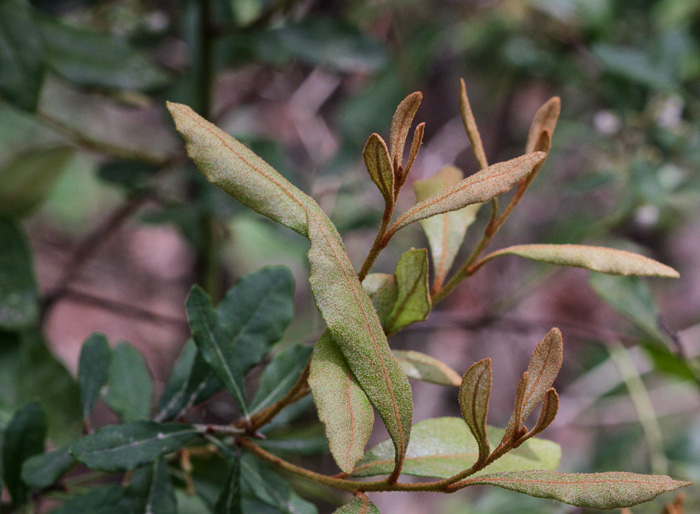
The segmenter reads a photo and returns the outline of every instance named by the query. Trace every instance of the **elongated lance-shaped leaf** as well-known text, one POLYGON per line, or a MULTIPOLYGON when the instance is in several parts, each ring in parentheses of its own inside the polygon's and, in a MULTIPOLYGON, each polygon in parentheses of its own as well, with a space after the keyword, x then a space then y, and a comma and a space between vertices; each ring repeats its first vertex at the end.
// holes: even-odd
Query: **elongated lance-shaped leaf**
POLYGON ((364 449, 370 437, 374 420, 374 413, 371 403, 355 378, 342 352, 334 342, 329 331, 326 331, 316 344, 312 356, 308 382, 311 389, 320 420, 324 423, 331 453, 340 469, 347 473, 351 472, 355 465, 364 455, 364 449))
MULTIPOLYGON (((437 292, 442 285, 464 240, 467 229, 474 221, 481 204, 473 204, 458 210, 420 220, 421 225, 427 237, 433 262, 434 274, 432 290, 437 292)), ((432 177, 427 179, 414 181, 414 190, 417 201, 421 202, 437 194, 441 191, 460 182, 463 178, 463 172, 454 166, 448 165, 443 168, 432 177)))
POLYGON ((554 132, 559 116, 561 108, 561 101, 559 97, 553 97, 546 102, 537 112, 530 127, 526 147, 526 153, 530 153, 536 150, 538 140, 542 132, 547 131, 550 133, 550 137, 554 132))
POLYGON ((376 273, 372 273, 367 275, 362 283, 364 289, 367 293, 372 302, 381 323, 385 324, 396 302, 398 294, 398 288, 396 278, 393 274, 376 273))
POLYGON ((363 150, 363 156, 366 168, 372 180, 377 186, 387 205, 393 205, 394 199, 394 172, 388 150, 386 144, 378 134, 374 133, 369 138, 363 150))
POLYGON ((252 209, 307 236, 312 244, 308 256, 311 269, 310 282, 315 301, 336 343, 343 353, 357 380, 380 415, 396 444, 397 472, 400 468, 403 454, 408 443, 412 418, 412 404, 409 384, 392 355, 382 328, 371 301, 363 289, 348 258, 337 230, 316 202, 291 184, 261 159, 230 136, 201 118, 188 107, 170 103, 169 107, 178 129, 186 140, 189 155, 208 179, 252 209))
POLYGON ((401 368, 408 377, 423 381, 440 385, 451 386, 459 386, 461 382, 461 377, 451 368, 441 361, 424 353, 413 351, 392 350, 401 368))
POLYGON ((528 438, 537 435, 545 430, 554 420, 557 414, 559 406, 559 399, 555 389, 550 387, 546 392, 542 402, 541 410, 537 421, 532 430, 528 434, 528 438))
POLYGON ((399 187, 395 187, 395 195, 398 195, 399 190, 404 183, 415 161, 424 137, 425 129, 425 123, 420 123, 415 129, 407 162, 400 179, 399 183, 399 187))
POLYGON ((503 445, 507 445, 518 439, 522 425, 523 417, 523 411, 529 378, 528 372, 527 371, 523 373, 517 385, 513 413, 512 413, 500 444, 503 445))
POLYGON ((150 464, 133 471, 130 481, 119 504, 111 507, 117 512, 126 512, 150 514, 170 514, 177 511, 177 505, 174 491, 165 459, 161 457, 150 464))
POLYGON ((99 398, 103 387, 107 382, 109 375, 111 352, 108 341, 105 335, 96 333, 92 335, 86 340, 81 349, 79 360, 78 373, 78 382, 80 390, 81 405, 84 419, 88 418, 95 404, 99 398))
POLYGON ((365 494, 354 497, 351 502, 335 510, 333 514, 380 514, 380 512, 376 506, 371 502, 365 494))
POLYGON ((493 485, 537 497, 553 499, 576 506, 597 509, 610 509, 627 507, 651 500, 665 492, 673 491, 691 484, 690 482, 676 481, 665 475, 643 475, 625 472, 587 473, 563 473, 552 471, 538 470, 534 471, 516 471, 491 474, 467 480, 468 485, 493 485))
POLYGON ((390 236, 398 230, 416 221, 463 208, 469 205, 485 202, 509 190, 524 179, 547 155, 543 152, 535 152, 508 161, 496 164, 478 172, 435 195, 415 205, 399 217, 389 230, 386 236, 390 236))
POLYGON ((251 405, 251 412, 258 412, 272 405, 283 397, 299 379, 310 357, 312 350, 311 346, 297 344, 278 353, 267 366, 261 378, 258 389, 251 405))
MULTIPOLYGON (((486 157, 481 138, 470 104, 467 93, 466 84, 464 80, 460 78, 460 110, 463 123, 468 137, 471 143, 473 151, 479 165, 482 169, 488 167, 488 161, 486 157)), ((531 150, 525 153, 531 153, 531 150)))
POLYGON ((478 460, 484 462, 490 453, 490 448, 486 426, 492 382, 492 376, 491 359, 484 359, 472 365, 463 376, 459 396, 459 402, 462 415, 478 445, 479 451, 478 460))
POLYGON ((405 143, 412 123, 423 97, 422 93, 418 92, 414 92, 407 96, 398 106, 392 120, 390 136, 390 152, 391 160, 395 167, 402 165, 405 143))
POLYGON ((397 299, 385 327, 388 333, 393 333, 412 323, 425 320, 431 311, 431 301, 428 283, 428 264, 427 249, 411 249, 403 254, 396 265, 395 273, 398 289, 397 299))
MULTIPOLYGON (((414 426, 411 440, 404 465, 403 473, 418 476, 448 478, 469 468, 477 461, 479 454, 479 447, 464 420, 458 417, 444 417, 421 421, 414 426)), ((558 466, 561 455, 561 449, 558 444, 543 439, 533 438, 527 440, 522 446, 511 451, 482 470, 478 471, 475 475, 511 470, 554 469, 558 466)), ((371 449, 353 471, 353 476, 361 477, 388 474, 393 468, 393 448, 391 440, 385 440, 371 449)), ((504 430, 488 426, 487 429, 489 440, 501 440, 504 430)))
POLYGON ((216 503, 215 510, 216 514, 243 514, 242 501, 242 495, 240 465, 240 459, 236 458, 230 458, 229 461, 230 468, 226 483, 219 496, 216 503))
POLYGON ((565 266, 581 267, 591 270, 614 275, 633 276, 653 276, 671 278, 676 278, 680 276, 676 270, 659 262, 641 255, 621 250, 593 246, 562 244, 533 244, 531 245, 518 245, 502 249, 488 255, 481 260, 480 265, 494 258, 505 255, 515 255, 532 260, 565 266))

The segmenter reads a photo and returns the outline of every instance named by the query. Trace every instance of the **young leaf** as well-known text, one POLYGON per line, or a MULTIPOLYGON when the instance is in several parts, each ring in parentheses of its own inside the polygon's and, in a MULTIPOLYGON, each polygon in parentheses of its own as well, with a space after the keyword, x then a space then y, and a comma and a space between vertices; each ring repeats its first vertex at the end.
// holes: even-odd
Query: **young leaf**
POLYGON ((552 471, 535 470, 537 471, 516 471, 492 474, 466 480, 471 485, 492 485, 537 497, 553 499, 576 506, 597 509, 611 509, 631 506, 654 499, 662 493, 672 491, 690 485, 690 482, 676 481, 665 475, 642 475, 624 472, 586 473, 563 473, 552 471))
POLYGON ((560 370, 563 359, 562 333, 556 328, 552 328, 549 332, 538 344, 533 351, 528 368, 528 385, 526 390, 522 416, 525 420, 532 412, 536 406, 543 398, 552 385, 560 370))
POLYGON ((277 354, 267 366, 261 378, 258 390, 251 404, 251 412, 258 412, 270 406, 282 398, 298 380, 308 361, 313 348, 307 345, 295 345, 277 354))
POLYGON ((451 386, 459 386, 461 382, 461 377, 451 368, 444 363, 426 354, 415 351, 407 351, 393 350, 393 353, 400 367, 408 377, 423 381, 440 385, 451 386))
POLYGON ((526 153, 530 153, 537 150, 537 143, 544 131, 549 132, 550 136, 553 134, 558 120, 561 108, 561 102, 559 97, 553 97, 546 102, 537 112, 530 127, 526 147, 526 153))
POLYGON ((70 453, 70 445, 67 445, 52 451, 33 456, 25 461, 22 467, 21 477, 24 482, 31 487, 41 489, 46 488, 52 485, 77 463, 70 453))
POLYGON ((528 434, 528 438, 537 435, 545 430, 554 420, 558 411, 559 405, 559 398, 554 388, 551 388, 546 391, 542 404, 540 414, 536 423, 532 430, 528 434))
POLYGON ((456 184, 429 198, 415 205, 399 217, 386 234, 390 235, 413 222, 448 212, 461 209, 469 205, 485 202, 509 190, 524 179, 547 155, 542 152, 535 152, 504 162, 493 165, 470 176, 456 184))
POLYGON ((512 413, 500 444, 503 445, 509 445, 519 438, 521 429, 523 422, 523 412, 525 401, 526 393, 529 381, 529 374, 526 370, 523 374, 517 385, 513 413, 512 413))
MULTIPOLYGON (((427 237, 431 251, 434 270, 433 291, 440 289, 464 240, 467 229, 474 221, 481 204, 474 204, 458 210, 420 220, 421 225, 427 237)), ((417 201, 421 202, 445 189, 458 183, 463 179, 463 172, 456 167, 448 165, 437 172, 435 176, 427 179, 414 181, 414 189, 417 201)))
POLYGON ((110 425, 102 428, 94 434, 84 437, 73 444, 70 451, 75 458, 90 468, 108 471, 128 471, 150 462, 162 455, 176 451, 189 440, 200 433, 200 430, 190 425, 173 423, 159 423, 148 421, 137 421, 120 425, 110 425))
POLYGON ((215 514, 243 514, 242 505, 242 493, 241 489, 240 462, 239 458, 232 458, 227 460, 229 461, 229 474, 226 481, 226 484, 218 498, 215 507, 215 514))
POLYGON ((380 512, 376 506, 372 503, 366 495, 362 494, 354 497, 351 502, 335 510, 333 514, 380 514, 380 512))
POLYGON ((401 165, 403 161, 404 147, 414 117, 420 105, 423 95, 419 92, 414 92, 406 97, 398 106, 392 120, 390 136, 390 150, 391 162, 401 165))
POLYGON ((400 188, 402 187, 414 163, 423 140, 425 129, 425 123, 420 123, 415 129, 407 162, 399 181, 398 187, 395 186, 395 196, 397 196, 400 188))
POLYGON ((478 461, 483 462, 489 456, 490 448, 487 432, 487 418, 492 382, 492 376, 491 359, 484 359, 472 365, 463 376, 459 396, 459 402, 462 415, 478 445, 479 453, 478 461))
POLYGON ((331 452, 339 468, 347 473, 351 472, 355 465, 364 455, 364 449, 371 434, 374 418, 374 412, 367 396, 358 383, 341 351, 334 342, 330 334, 327 330, 317 342, 313 351, 308 382, 312 392, 320 420, 324 423, 331 452))
POLYGON ((194 341, 203 357, 212 368, 216 376, 232 396, 243 412, 244 416, 249 417, 248 402, 245 391, 244 379, 231 330, 221 320, 212 306, 210 298, 199 286, 195 285, 188 296, 186 302, 188 320, 194 341))
MULTIPOLYGON (((471 108, 467 93, 465 81, 460 78, 460 108, 462 120, 468 137, 471 143, 474 154, 480 167, 483 169, 488 167, 488 162, 484 150, 480 134, 474 117, 471 108)), ((534 150, 529 150, 525 153, 530 153, 534 150)))
POLYGON ((80 389, 80 396, 83 415, 83 419, 88 419, 91 412, 100 396, 102 388, 108 381, 111 357, 111 350, 106 336, 103 334, 94 333, 84 343, 81 349, 79 360, 78 373, 78 382, 80 389))
POLYGON ((398 288, 395 276, 391 274, 377 273, 371 273, 363 280, 362 285, 372 302, 381 323, 385 324, 396 302, 398 294, 398 288))
MULTIPOLYGON (((463 419, 455 417, 444 417, 421 421, 414 426, 402 473, 418 476, 448 478, 470 467, 477 461, 479 454, 479 447, 463 419)), ((533 438, 528 440, 520 447, 508 453, 483 470, 479 471, 475 475, 511 470, 556 469, 561 455, 561 449, 558 444, 542 439, 533 438)), ((353 476, 360 477, 389 474, 393 467, 393 449, 391 440, 386 440, 371 449, 353 471, 353 476)), ((492 440, 500 440, 504 433, 502 429, 487 427, 488 438, 492 440)))
POLYGON ((170 477, 167 464, 163 458, 159 458, 152 463, 135 470, 131 475, 131 479, 118 505, 112 506, 116 511, 151 514, 169 514, 177 512, 177 507, 174 489, 170 477))
POLYGON ((15 506, 23 504, 26 500, 27 492, 27 486, 22 479, 21 474, 23 463, 32 456, 43 453, 44 447, 44 442, 47 432, 47 420, 44 411, 38 402, 33 402, 16 413, 5 429, 2 450, 2 478, 15 506))
POLYGON ((387 205, 393 205, 394 199, 394 173, 388 150, 386 144, 380 136, 375 133, 370 136, 363 150, 363 156, 366 168, 372 180, 377 186, 383 197, 387 205))
POLYGON ((153 391, 152 379, 144 358, 140 352, 123 341, 114 348, 109 368, 109 379, 104 398, 109 407, 125 421, 134 421, 148 418, 151 406, 153 391))
POLYGON ((580 267, 604 273, 617 275, 654 276, 672 278, 679 278, 678 272, 672 268, 656 261, 640 255, 625 251, 593 246, 577 245, 534 244, 532 245, 517 245, 493 252, 482 259, 480 265, 496 257, 504 255, 516 255, 537 261, 566 266, 580 267))
POLYGON ((425 320, 430 312, 431 304, 428 282, 428 264, 427 249, 411 249, 403 254, 396 266, 395 275, 397 282, 398 292, 396 301, 386 323, 386 333, 393 333, 412 323, 425 320))

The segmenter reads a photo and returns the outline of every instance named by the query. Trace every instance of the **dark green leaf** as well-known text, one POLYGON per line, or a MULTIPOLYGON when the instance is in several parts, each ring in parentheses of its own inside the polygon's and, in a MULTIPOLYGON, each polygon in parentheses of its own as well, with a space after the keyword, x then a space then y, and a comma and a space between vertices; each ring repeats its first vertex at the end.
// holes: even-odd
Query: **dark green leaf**
POLYGON ((25 461, 23 466, 21 475, 24 482, 31 487, 42 489, 52 485, 77 463, 70 453, 70 444, 52 451, 34 456, 25 461))
POLYGON ((86 513, 95 514, 115 514, 115 508, 122 500, 125 489, 119 485, 111 485, 94 489, 86 493, 72 497, 60 507, 52 511, 52 514, 82 514, 86 513))
POLYGON ((396 302, 398 294, 398 289, 395 276, 391 274, 377 273, 370 273, 362 282, 363 287, 370 298, 380 320, 383 325, 386 322, 396 302))
POLYGON ((478 445, 479 451, 479 461, 484 462, 490 453, 490 447, 487 432, 487 419, 492 383, 491 359, 485 359, 476 363, 469 368, 463 377, 459 395, 459 402, 462 415, 478 445))
POLYGON ((411 249, 402 255, 396 266, 395 274, 398 290, 397 299, 389 316, 386 325, 386 331, 391 334, 412 323, 425 320, 430 312, 431 304, 428 281, 428 260, 427 249, 411 249))
POLYGON ((297 381, 309 360, 313 347, 305 345, 295 345, 276 355, 267 366, 261 378, 259 387, 251 406, 251 411, 258 412, 272 405, 283 397, 297 381))
POLYGON ((359 496, 355 496, 351 502, 335 510, 333 514, 380 514, 380 512, 376 506, 368 499, 366 495, 359 496))
POLYGON ((38 295, 34 275, 32 257, 25 235, 21 227, 13 219, 0 214, 0 241, 2 241, 2 249, 0 253, 0 329, 15 330, 27 327, 36 321, 38 314, 38 295))
POLYGON ((488 484, 493 485, 537 497, 553 499, 577 506, 598 509, 609 509, 627 507, 651 500, 663 493, 690 485, 690 482, 676 481, 665 475, 644 475, 622 472, 592 473, 565 473, 538 470, 536 471, 515 471, 483 476, 469 481, 470 485, 488 484))
POLYGON ((130 481, 118 505, 114 505, 115 511, 119 512, 139 514, 171 514, 177 512, 175 493, 171 482, 167 464, 163 458, 159 458, 152 463, 133 471, 130 481))
POLYGON ((289 455, 310 456, 323 454, 329 452, 329 446, 323 425, 319 424, 315 424, 307 427, 286 429, 279 434, 267 432, 267 439, 262 440, 257 444, 261 447, 273 453, 289 455))
POLYGON ((149 418, 153 391, 153 382, 144 358, 140 352, 126 343, 122 342, 117 345, 113 351, 109 369, 109 380, 104 399, 111 409, 126 421, 132 421, 149 418))
MULTIPOLYGON (((445 417, 425 420, 414 425, 411 440, 402 472, 409 475, 448 478, 470 467, 477 461, 479 454, 479 446, 462 418, 445 417)), ((558 444, 542 439, 532 438, 476 474, 482 474, 508 470, 555 469, 560 461, 561 450, 558 444)), ((354 470, 353 476, 361 477, 390 473, 393 467, 393 448, 391 440, 386 440, 371 449, 354 470)), ((500 440, 504 433, 501 429, 487 427, 488 438, 492 440, 500 440)))
POLYGON ((96 333, 92 335, 86 340, 81 349, 79 361, 78 374, 78 382, 80 389, 81 402, 84 420, 88 418, 94 406, 101 394, 102 387, 106 384, 109 377, 109 373, 111 357, 111 350, 107 339, 105 335, 96 333))
POLYGON ((155 173, 158 168, 154 165, 138 161, 119 160, 117 161, 111 161, 102 165, 98 170, 98 174, 101 179, 105 181, 133 191, 140 191, 146 189, 148 179, 155 173))
POLYGON ((415 351, 406 351, 394 350, 393 353, 400 367, 408 377, 423 381, 440 385, 451 386, 459 386, 461 383, 461 377, 451 368, 442 362, 426 354, 415 351))
POLYGON ((44 442, 47 432, 47 422, 46 415, 38 402, 32 402, 16 414, 5 429, 2 449, 3 479, 12 499, 13 505, 20 505, 25 502, 28 490, 21 476, 22 465, 29 458, 44 451, 44 442))
POLYGON ((94 434, 83 438, 72 445, 71 452, 75 458, 89 467, 106 471, 127 471, 148 463, 163 455, 176 451, 184 444, 201 432, 196 428, 188 424, 165 423, 159 423, 147 421, 138 421, 119 425, 114 425, 103 427, 94 434))
POLYGON ((243 514, 242 505, 242 495, 240 465, 240 458, 229 459, 230 468, 226 483, 216 503, 215 510, 215 514, 243 514))

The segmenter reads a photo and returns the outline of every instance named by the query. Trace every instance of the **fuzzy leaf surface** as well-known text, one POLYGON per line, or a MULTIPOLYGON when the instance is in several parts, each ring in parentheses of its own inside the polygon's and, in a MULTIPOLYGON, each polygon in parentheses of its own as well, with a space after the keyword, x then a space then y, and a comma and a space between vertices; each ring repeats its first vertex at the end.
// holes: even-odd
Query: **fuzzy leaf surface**
POLYGON ((365 496, 355 496, 351 502, 335 510, 333 514, 380 514, 379 509, 365 496))
POLYGON ((167 423, 159 423, 147 421, 138 421, 119 425, 111 425, 102 428, 95 433, 85 437, 74 443, 71 448, 71 454, 79 461, 92 468, 107 471, 128 471, 150 462, 162 455, 175 451, 192 438, 200 433, 198 429, 187 424, 167 423))
POLYGON ((78 373, 78 383, 80 390, 80 396, 83 415, 84 420, 88 418, 94 406, 101 394, 102 387, 106 384, 109 377, 109 373, 111 357, 111 350, 107 338, 104 334, 94 333, 84 343, 81 349, 79 360, 78 373))
MULTIPOLYGON (((479 455, 479 446, 462 418, 444 417, 425 420, 414 426, 402 473, 410 475, 430 477, 447 478, 468 468, 475 463, 479 455)), ((561 449, 558 444, 542 439, 532 438, 475 475, 511 470, 556 469, 561 456, 561 449)), ((386 440, 371 449, 353 471, 353 476, 359 477, 386 474, 390 473, 393 467, 393 448, 390 440, 386 440)), ((487 427, 489 439, 500 440, 504 433, 502 429, 487 427)))
POLYGON ((538 344, 532 353, 528 368, 528 385, 526 390, 523 411, 523 419, 527 418, 532 412, 538 403, 540 403, 558 375, 563 361, 563 352, 562 335, 558 328, 553 328, 538 344))
POLYGON ((483 461, 488 457, 490 450, 486 426, 492 382, 491 359, 484 359, 471 366, 464 375, 462 379, 459 396, 460 408, 464 419, 478 444, 479 450, 479 459, 483 461))
POLYGON ((399 217, 390 230, 392 233, 414 222, 437 215, 461 209, 469 205, 486 202, 507 191, 520 182, 540 163, 546 158, 546 154, 542 152, 535 152, 504 162, 493 165, 470 176, 456 184, 429 198, 415 205, 399 217))
POLYGON ((398 295, 398 288, 395 276, 391 274, 377 273, 372 273, 367 275, 362 283, 363 287, 369 296, 376 311, 381 323, 385 324, 396 302, 398 295))
MULTIPOLYGON (((464 240, 467 229, 474 221, 481 204, 475 204, 457 210, 420 220, 421 227, 425 233, 429 243, 434 270, 434 289, 439 289, 446 277, 464 240)), ((414 190, 417 201, 421 202, 460 182, 463 178, 463 172, 454 166, 445 166, 432 177, 427 179, 414 181, 414 190)))
POLYGON ((426 382, 447 386, 459 386, 461 382, 461 378, 458 373, 441 361, 421 352, 413 351, 392 350, 401 368, 408 377, 426 382))
POLYGON ((537 148, 537 144, 542 132, 547 131, 550 135, 554 133, 561 109, 561 101, 559 97, 553 97, 540 107, 535 116, 529 130, 526 146, 526 153, 534 152, 537 148))
POLYGON ((373 182, 376 184, 386 203, 393 204, 394 196, 394 176, 393 169, 388 150, 386 144, 378 134, 372 134, 369 138, 363 150, 363 156, 366 168, 373 182))
POLYGON ((31 487, 42 489, 48 487, 55 483, 59 478, 77 463, 70 453, 70 444, 62 447, 48 452, 33 456, 25 461, 22 467, 22 480, 31 487))
POLYGON ((537 261, 566 266, 580 267, 599 272, 616 275, 652 276, 672 278, 679 278, 678 272, 672 268, 649 258, 630 252, 600 247, 580 245, 533 244, 535 245, 519 245, 506 248, 492 253, 485 257, 482 262, 504 255, 516 255, 537 261))
POLYGON ((334 342, 330 334, 327 330, 315 345, 311 361, 310 375, 308 380, 318 412, 319 418, 324 424, 331 452, 339 468, 345 472, 350 473, 355 465, 364 455, 364 449, 370 437, 374 420, 374 413, 371 403, 355 378, 343 354, 334 342))
POLYGON ((140 352, 133 347, 125 343, 120 343, 113 349, 109 370, 109 379, 104 399, 108 406, 125 421, 134 421, 148 418, 150 411, 153 392, 153 381, 143 356, 140 352))
POLYGON ((396 266, 395 273, 398 288, 397 299, 386 323, 386 331, 390 333, 395 332, 406 326, 419 321, 424 321, 430 313, 431 303, 428 281, 428 262, 427 249, 411 249, 402 255, 396 266))
POLYGON ((405 144, 413 120, 422 100, 423 95, 419 92, 414 92, 406 97, 398 106, 392 120, 390 136, 390 153, 392 162, 397 161, 399 165, 402 164, 405 144))
POLYGON ((251 411, 256 412, 267 408, 282 398, 298 380, 308 361, 313 348, 307 345, 295 345, 277 354, 267 366, 261 378, 258 390, 251 405, 251 411))
POLYGON ((481 484, 493 485, 537 497, 553 499, 576 506, 598 509, 610 509, 627 507, 651 500, 664 493, 688 486, 690 482, 676 481, 665 475, 645 475, 623 472, 589 473, 563 473, 552 471, 537 470, 507 472, 487 475, 468 481, 474 485, 481 484))

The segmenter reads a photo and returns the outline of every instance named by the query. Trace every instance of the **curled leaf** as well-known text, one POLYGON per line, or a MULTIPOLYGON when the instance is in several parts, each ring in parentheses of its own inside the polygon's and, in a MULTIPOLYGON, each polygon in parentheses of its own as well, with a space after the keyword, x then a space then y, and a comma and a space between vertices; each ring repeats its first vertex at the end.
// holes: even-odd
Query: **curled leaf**
POLYGON ((405 142, 414 117, 419 107, 423 97, 422 93, 418 92, 414 92, 406 97, 398 106, 392 120, 390 136, 391 162, 397 165, 402 165, 405 142))
POLYGON ((608 248, 582 245, 532 244, 534 245, 515 245, 492 253, 483 258, 476 266, 480 266, 492 259, 504 255, 516 255, 537 261, 566 266, 580 267, 599 272, 616 275, 653 276, 671 278, 679 278, 678 272, 672 268, 652 259, 630 252, 608 248))
POLYGON ((406 351, 394 350, 393 353, 401 368, 408 377, 423 381, 440 385, 451 386, 459 386, 461 382, 460 376, 451 368, 444 363, 426 354, 415 351, 406 351))
POLYGON ((386 333, 393 333, 408 325, 418 321, 426 320, 431 308, 431 302, 428 285, 428 264, 427 251, 423 249, 411 249, 403 254, 397 264, 395 273, 398 289, 397 299, 386 323, 386 333))
POLYGON ((517 385, 513 412, 510 418, 502 439, 500 445, 509 444, 518 439, 523 420, 523 412, 527 387, 528 387, 529 375, 527 371, 523 373, 517 385))
POLYGON ((554 388, 551 388, 546 391, 542 404, 540 414, 536 423, 532 430, 528 433, 528 437, 534 436, 544 431, 554 420, 557 414, 559 406, 559 397, 554 388))
POLYGON ((492 376, 491 359, 484 359, 472 365, 463 376, 459 396, 459 402, 462 415, 478 445, 479 451, 478 461, 483 461, 488 457, 490 450, 486 425, 492 382, 492 376))
POLYGON ((429 217, 464 208, 468 205, 485 202, 509 190, 524 179, 547 155, 542 152, 535 152, 504 162, 493 165, 476 173, 439 193, 415 205, 399 217, 389 230, 386 237, 391 237, 395 232, 412 223, 429 217))
POLYGON ((377 186, 387 205, 393 205, 395 188, 394 181, 394 173, 388 150, 386 144, 378 134, 374 133, 369 138, 363 150, 363 156, 366 168, 372 180, 377 186))
POLYGON ((549 131, 550 137, 554 132, 559 116, 561 108, 561 101, 559 97, 553 97, 546 102, 537 112, 530 127, 526 147, 526 153, 536 152, 538 139, 541 137, 542 132, 549 131))
POLYGON ((425 123, 420 123, 415 130, 407 163, 401 177, 399 186, 396 190, 396 194, 405 181, 414 163, 423 140, 425 129, 425 123))
MULTIPOLYGON (((471 143, 473 151, 479 165, 482 169, 488 167, 488 163, 481 138, 470 104, 467 93, 465 80, 460 79, 460 109, 463 123, 468 137, 471 143)), ((532 152, 532 150, 528 150, 526 153, 532 152)))

